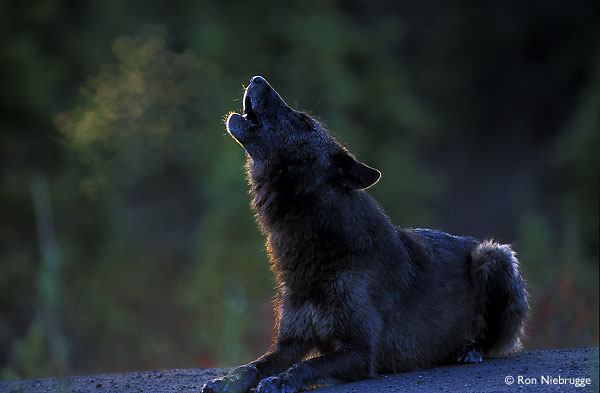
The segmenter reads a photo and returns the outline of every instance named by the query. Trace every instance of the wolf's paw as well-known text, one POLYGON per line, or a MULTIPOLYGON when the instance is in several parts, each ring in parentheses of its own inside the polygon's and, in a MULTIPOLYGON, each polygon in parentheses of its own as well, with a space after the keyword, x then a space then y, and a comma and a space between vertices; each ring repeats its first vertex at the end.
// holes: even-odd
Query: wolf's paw
POLYGON ((455 358, 455 362, 461 364, 468 364, 479 363, 483 361, 483 352, 481 349, 474 347, 463 347, 457 354, 455 358))
POLYGON ((208 380, 210 381, 206 382, 202 388, 201 393, 221 393, 225 392, 224 388, 226 384, 227 381, 223 378, 215 378, 217 379, 208 380))
POLYGON ((223 377, 214 379, 207 382, 202 388, 201 393, 246 393, 250 388, 254 386, 257 373, 256 367, 251 366, 242 366, 235 369, 223 377))
POLYGON ((295 393, 300 390, 291 383, 285 377, 281 376, 273 376, 264 379, 261 381, 256 389, 256 393, 295 393))

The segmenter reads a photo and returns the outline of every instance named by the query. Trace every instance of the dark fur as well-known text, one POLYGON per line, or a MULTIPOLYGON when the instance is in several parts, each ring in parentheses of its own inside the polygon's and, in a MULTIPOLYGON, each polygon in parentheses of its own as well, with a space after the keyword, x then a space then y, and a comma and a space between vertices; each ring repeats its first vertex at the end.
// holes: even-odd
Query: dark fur
POLYGON ((402 229, 393 225, 373 198, 364 189, 379 180, 379 172, 360 163, 315 120, 303 113, 291 110, 263 78, 254 77, 244 95, 244 115, 230 114, 227 124, 228 131, 248 152, 247 168, 257 221, 264 232, 273 270, 278 283, 276 336, 271 350, 254 362, 239 367, 223 378, 208 382, 202 392, 244 392, 258 384, 257 392, 297 392, 315 385, 336 383, 373 377, 379 374, 411 370, 447 363, 481 361, 483 355, 504 355, 519 351, 528 309, 526 287, 513 251, 506 245, 424 229, 402 229))

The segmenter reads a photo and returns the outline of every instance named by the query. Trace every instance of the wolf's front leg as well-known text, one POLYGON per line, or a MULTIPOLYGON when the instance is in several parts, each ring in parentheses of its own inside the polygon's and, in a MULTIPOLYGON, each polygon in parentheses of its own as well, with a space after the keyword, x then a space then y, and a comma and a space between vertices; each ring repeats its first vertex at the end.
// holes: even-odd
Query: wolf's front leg
POLYGON ((259 381, 268 376, 279 373, 287 369, 293 364, 299 361, 306 355, 310 347, 306 344, 298 342, 278 342, 273 349, 251 363, 237 367, 221 378, 217 378, 209 381, 203 386, 201 393, 244 393, 257 385, 259 381))
POLYGON ((368 378, 372 376, 371 367, 368 353, 362 349, 345 349, 297 363, 281 374, 263 379, 256 389, 256 393, 293 393, 305 390, 314 385, 326 385, 364 379, 368 378))

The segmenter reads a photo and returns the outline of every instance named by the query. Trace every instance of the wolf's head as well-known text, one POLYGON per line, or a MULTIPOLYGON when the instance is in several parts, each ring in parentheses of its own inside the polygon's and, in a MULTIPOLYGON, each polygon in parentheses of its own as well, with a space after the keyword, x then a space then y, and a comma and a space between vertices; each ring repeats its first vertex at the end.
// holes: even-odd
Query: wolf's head
POLYGON ((376 183, 380 177, 379 171, 359 162, 329 133, 322 127, 320 123, 306 114, 290 108, 264 78, 255 75, 246 89, 243 100, 243 115, 235 113, 230 114, 227 120, 227 129, 230 135, 240 143, 249 155, 249 167, 262 173, 266 172, 275 173, 287 182, 304 182, 303 186, 318 187, 341 187, 347 189, 364 189, 376 183))

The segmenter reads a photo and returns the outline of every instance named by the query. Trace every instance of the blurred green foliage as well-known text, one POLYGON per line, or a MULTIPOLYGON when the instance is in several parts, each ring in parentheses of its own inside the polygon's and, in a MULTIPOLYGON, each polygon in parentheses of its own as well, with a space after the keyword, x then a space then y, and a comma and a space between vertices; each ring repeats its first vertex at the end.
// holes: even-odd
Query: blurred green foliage
POLYGON ((599 8, 588 2, 481 3, 477 1, 401 3, 390 1, 299 1, 285 2, 183 1, 166 3, 134 1, 79 2, 75 1, 1 2, 0 83, 0 365, 2 379, 126 370, 239 364, 261 354, 269 344, 274 322, 270 304, 274 291, 261 236, 252 218, 243 170, 244 152, 226 133, 222 120, 229 111, 240 109, 244 83, 257 73, 266 77, 290 105, 316 115, 362 159, 383 172, 383 178, 371 191, 398 225, 430 227, 482 237, 492 235, 515 245, 531 288, 532 319, 526 348, 598 345, 598 227, 600 104, 599 8))

